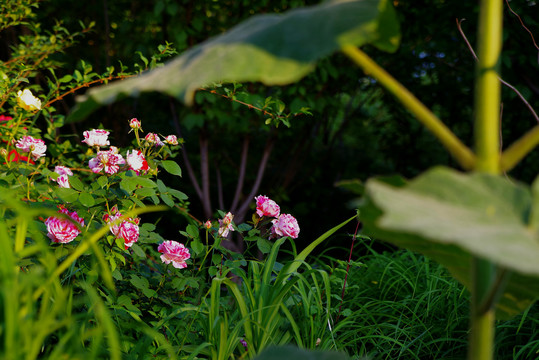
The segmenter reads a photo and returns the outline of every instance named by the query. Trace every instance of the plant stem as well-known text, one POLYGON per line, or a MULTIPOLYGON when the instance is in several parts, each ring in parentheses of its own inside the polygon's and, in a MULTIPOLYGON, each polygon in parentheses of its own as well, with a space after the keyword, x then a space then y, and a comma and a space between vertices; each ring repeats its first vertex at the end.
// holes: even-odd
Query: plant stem
MULTIPOLYGON (((475 140, 477 159, 475 170, 492 174, 500 174, 499 127, 500 121, 499 117, 501 90, 501 85, 498 78, 498 68, 502 46, 502 36, 503 4, 502 0, 481 0, 480 7, 478 37, 478 61, 476 66, 475 111, 475 140)), ((495 309, 495 301, 485 304, 494 287, 500 286, 496 281, 496 266, 489 261, 474 257, 472 266, 471 311, 471 331, 468 355, 468 360, 489 360, 493 358, 495 309)))
POLYGON ((501 171, 509 171, 515 166, 532 150, 539 144, 539 125, 537 125, 526 133, 526 134, 516 141, 502 153, 500 161, 501 171))
POLYGON ((417 119, 433 133, 455 158, 463 168, 468 170, 474 168, 475 162, 475 156, 471 150, 463 144, 447 126, 407 89, 357 47, 349 45, 343 47, 341 50, 369 75, 374 78, 397 98, 417 119))
POLYGON ((359 227, 361 223, 358 219, 355 231, 353 236, 350 250, 349 255, 346 271, 346 273, 341 294, 341 301, 339 306, 338 313, 336 319, 336 323, 338 323, 340 317, 342 305, 344 300, 344 296, 349 272, 350 264, 351 262, 354 245, 359 227))
POLYGON ((501 85, 498 79, 498 72, 501 50, 503 4, 501 0, 481 0, 478 37, 478 60, 476 68, 475 111, 475 142, 477 157, 476 170, 496 174, 500 173, 499 156, 499 120, 501 85))

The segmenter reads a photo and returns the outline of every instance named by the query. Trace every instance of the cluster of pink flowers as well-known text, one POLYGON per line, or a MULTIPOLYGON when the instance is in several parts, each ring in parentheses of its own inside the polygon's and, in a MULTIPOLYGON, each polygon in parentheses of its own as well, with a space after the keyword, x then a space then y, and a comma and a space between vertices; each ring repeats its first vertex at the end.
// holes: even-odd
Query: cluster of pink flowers
MULTIPOLYGON (((143 174, 150 170, 149 165, 143 152, 139 150, 128 151, 125 160, 116 147, 110 146, 109 151, 99 151, 100 147, 111 145, 108 139, 109 131, 97 129, 92 129, 83 133, 84 137, 82 141, 89 146, 98 148, 97 156, 89 161, 89 167, 94 173, 98 173, 102 171, 111 175, 117 173, 120 169, 120 165, 127 164, 131 170, 135 171, 138 175, 143 174)), ((174 135, 168 135, 163 143, 158 134, 152 133, 148 133, 144 139, 146 145, 152 145, 156 147, 161 147, 166 144, 171 145, 178 145, 178 138, 174 135)), ((135 130, 138 142, 138 131, 143 129, 141 123, 137 118, 132 118, 129 122, 130 129, 135 130)))
POLYGON ((24 136, 16 142, 16 147, 25 153, 30 153, 34 161, 44 156, 47 148, 44 141, 40 139, 33 138, 32 136, 24 136))
MULTIPOLYGON (((121 165, 125 164, 125 160, 119 152, 117 148, 112 145, 108 151, 99 150, 95 158, 92 158, 89 162, 90 169, 95 173, 99 173, 104 170, 108 174, 114 174, 119 171, 121 165)), ((101 147, 111 145, 108 139, 109 131, 98 129, 93 129, 89 131, 84 131, 84 140, 81 140, 89 146, 99 148, 101 147)))
POLYGON ((110 229, 112 234, 117 238, 124 240, 125 249, 127 249, 137 242, 139 237, 139 228, 140 218, 128 218, 122 221, 117 221, 123 216, 118 210, 117 206, 114 206, 111 210, 112 215, 106 214, 103 216, 103 220, 108 223, 110 223, 110 229))
POLYGON ((162 254, 160 258, 166 264, 172 263, 175 268, 182 269, 187 267, 186 260, 190 258, 190 253, 188 249, 182 244, 178 242, 170 240, 168 240, 158 245, 158 251, 162 254))
POLYGON ((69 212, 66 208, 62 208, 57 212, 67 215, 71 219, 67 219, 63 217, 55 217, 53 216, 49 217, 45 220, 45 224, 47 227, 48 234, 46 235, 55 243, 68 243, 74 240, 81 232, 75 222, 79 224, 81 228, 84 227, 84 220, 75 212, 69 212))
POLYGON ((69 176, 73 175, 72 171, 67 167, 63 166, 56 166, 54 172, 58 174, 59 175, 56 180, 52 180, 57 182, 58 186, 64 188, 70 188, 69 180, 69 176))
POLYGON ((274 201, 263 195, 255 196, 256 204, 256 212, 259 217, 272 217, 276 218, 272 222, 272 226, 270 230, 270 238, 279 238, 287 236, 296 239, 299 235, 299 226, 297 221, 291 214, 281 214, 279 205, 274 201))

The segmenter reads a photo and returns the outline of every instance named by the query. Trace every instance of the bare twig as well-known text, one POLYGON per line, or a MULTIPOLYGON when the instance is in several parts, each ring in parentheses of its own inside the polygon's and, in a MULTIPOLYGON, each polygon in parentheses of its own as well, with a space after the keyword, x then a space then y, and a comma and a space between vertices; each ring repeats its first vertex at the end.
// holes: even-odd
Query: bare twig
POLYGON ((225 209, 224 205, 223 188, 221 174, 219 166, 215 163, 216 173, 217 188, 218 196, 218 205, 220 209, 225 209))
POLYGON ((200 167, 201 171, 202 193, 202 203, 205 217, 209 218, 212 214, 211 206, 210 191, 209 159, 208 149, 209 145, 208 139, 203 129, 200 134, 199 140, 200 148, 200 167))
POLYGON ((249 205, 252 201, 256 194, 259 190, 260 185, 263 178, 266 167, 274 145, 274 137, 270 136, 267 141, 259 165, 256 178, 250 192, 242 204, 237 212, 237 215, 239 222, 243 221, 249 205))
POLYGON ((519 15, 514 11, 513 10, 509 4, 508 0, 505 1, 510 12, 517 17, 521 24, 521 25, 529 34, 536 49, 539 51, 539 47, 535 41, 534 37, 532 33, 525 25, 523 21, 519 15))
POLYGON ((341 301, 339 307, 338 313, 336 319, 336 323, 338 322, 340 317, 342 305, 344 300, 344 296, 346 287, 347 279, 349 272, 350 264, 351 262, 354 245, 359 227, 361 223, 358 219, 355 231, 353 236, 347 265, 346 273, 345 277, 341 294, 341 301))
POLYGON ((240 164, 238 179, 236 188, 232 204, 229 211, 235 212, 240 200, 241 193, 244 185, 244 181, 245 177, 249 146, 250 140, 247 135, 244 139, 242 148, 240 164))
MULTIPOLYGON (((192 166, 189 160, 188 154, 185 146, 181 146, 182 156, 188 175, 197 195, 201 201, 203 197, 201 188, 198 182, 192 166)), ((170 98, 169 101, 173 122, 177 135, 182 139, 182 135, 179 123, 179 120, 177 116, 176 107, 173 98, 170 98)))
MULTIPOLYGON (((539 117, 533 108, 520 92, 512 85, 502 79, 501 77, 497 76, 498 80, 504 85, 509 88, 514 92, 515 92, 525 105, 531 113, 535 119, 539 124, 539 117)), ((457 19, 457 26, 460 33, 467 45, 475 60, 478 61, 478 58, 469 42, 464 33, 461 27, 461 23, 466 19, 461 20, 457 19)))

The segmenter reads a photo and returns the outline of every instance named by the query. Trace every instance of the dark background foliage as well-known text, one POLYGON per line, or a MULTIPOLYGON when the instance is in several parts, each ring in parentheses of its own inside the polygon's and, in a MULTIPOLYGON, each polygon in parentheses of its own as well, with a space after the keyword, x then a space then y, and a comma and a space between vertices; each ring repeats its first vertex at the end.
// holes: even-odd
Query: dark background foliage
MULTIPOLYGON (((334 184, 345 179, 366 180, 370 176, 400 174, 409 178, 436 164, 456 165, 434 138, 394 99, 341 55, 337 54, 320 63, 315 71, 297 84, 278 88, 270 88, 256 84, 244 84, 242 90, 263 98, 270 96, 283 100, 289 112, 302 106, 311 107, 312 115, 293 116, 290 130, 281 125, 277 130, 264 125, 265 118, 261 113, 218 96, 200 91, 194 108, 187 108, 175 100, 155 93, 125 100, 102 109, 83 122, 64 129, 66 133, 74 130, 78 133, 101 124, 112 131, 118 145, 127 142, 127 120, 135 116, 142 121, 144 130, 164 134, 175 133, 185 138, 186 153, 196 176, 200 178, 200 144, 207 140, 209 152, 211 211, 228 210, 234 201, 241 151, 246 138, 250 143, 245 185, 237 200, 244 201, 256 178, 262 155, 270 140, 273 146, 258 193, 267 195, 279 202, 285 212, 294 213, 301 226, 301 238, 306 243, 351 214, 352 210, 345 205, 358 195, 334 184)), ((38 20, 45 28, 59 19, 68 28, 79 28, 78 21, 95 22, 94 30, 58 57, 66 70, 77 67, 81 58, 93 65, 95 71, 102 72, 109 66, 119 67, 119 63, 129 66, 156 51, 157 45, 169 42, 180 52, 228 29, 255 13, 282 12, 295 7, 318 3, 314 1, 188 1, 182 0, 128 1, 94 0, 83 2, 51 0, 39 3, 38 20)), ((471 144, 473 135, 472 119, 474 59, 457 27, 457 20, 462 20, 462 28, 471 44, 475 44, 478 5, 474 2, 433 1, 394 1, 401 23, 402 43, 396 54, 386 54, 369 47, 365 50, 429 107, 467 144, 471 144)), ((519 89, 534 108, 539 109, 539 94, 537 50, 530 36, 506 6, 505 13, 504 51, 501 63, 503 78, 519 89)), ((507 146, 535 124, 535 120, 514 92, 503 88, 503 143, 507 146)), ((193 214, 203 222, 210 214, 204 208, 189 179, 184 158, 180 163, 185 172, 182 181, 170 184, 189 194, 193 214)), ((539 34, 536 1, 514 0, 509 3, 533 34, 539 34)), ((539 151, 534 151, 509 175, 529 183, 536 176, 539 151)), ((3 50, 17 42, 16 36, 7 36, 0 40, 3 50)), ((73 98, 66 98, 66 108, 73 106, 73 98)), ((177 235, 177 225, 171 222, 171 231, 177 235)))

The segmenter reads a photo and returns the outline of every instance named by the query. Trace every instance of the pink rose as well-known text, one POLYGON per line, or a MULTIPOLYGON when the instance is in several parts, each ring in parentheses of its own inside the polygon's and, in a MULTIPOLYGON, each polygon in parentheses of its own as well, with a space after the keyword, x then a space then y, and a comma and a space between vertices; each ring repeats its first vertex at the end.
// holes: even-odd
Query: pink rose
POLYGON ((147 171, 149 168, 147 161, 144 156, 141 150, 134 150, 130 152, 128 150, 126 157, 127 164, 131 167, 129 168, 133 170, 138 174, 142 171, 143 172, 147 171))
POLYGON ((139 226, 133 222, 127 221, 123 221, 120 225, 118 233, 118 237, 124 240, 125 249, 131 247, 138 240, 139 236, 139 226))
POLYGON ((108 174, 115 174, 119 169, 119 165, 125 164, 125 160, 118 152, 118 148, 111 146, 108 151, 99 151, 96 157, 91 159, 89 162, 89 166, 93 173, 98 173, 104 170, 108 174))
POLYGON ((16 147, 25 152, 31 153, 33 160, 36 160, 41 157, 45 155, 47 147, 42 139, 36 139, 31 136, 25 136, 16 142, 16 147))
POLYGON ((121 224, 117 222, 113 224, 112 224, 115 220, 119 219, 122 215, 118 210, 117 206, 115 204, 111 209, 111 215, 107 213, 103 215, 102 219, 107 223, 111 223, 110 225, 109 225, 111 232, 114 236, 118 236, 120 225, 121 224))
POLYGON ((222 237, 227 237, 229 233, 229 231, 234 231, 234 229, 232 225, 232 221, 234 216, 229 211, 224 217, 222 220, 219 220, 220 228, 219 226, 218 234, 222 237))
POLYGON ((276 219, 272 220, 273 225, 271 229, 270 228, 271 233, 270 238, 278 238, 288 236, 294 239, 298 237, 300 230, 296 219, 292 215, 288 214, 282 214, 276 219))
POLYGON ((103 215, 103 219, 106 223, 110 223, 109 225, 111 233, 117 238, 124 240, 125 249, 131 247, 134 243, 138 241, 139 235, 139 226, 140 218, 128 218, 120 222, 116 221, 123 216, 118 210, 116 204, 111 210, 112 216, 108 214, 103 215))
POLYGON ((176 136, 174 135, 168 135, 165 139, 164 143, 171 145, 178 145, 178 141, 176 136))
POLYGON ((103 146, 107 146, 110 145, 108 138, 109 132, 105 130, 95 129, 94 129, 90 131, 85 131, 83 132, 84 140, 81 141, 87 144, 87 145, 92 147, 95 146, 99 147, 103 146))
POLYGON ((53 217, 49 217, 45 220, 45 224, 47 227, 48 232, 47 236, 55 243, 68 243, 72 241, 80 234, 80 230, 74 222, 74 221, 80 224, 82 228, 84 225, 84 220, 78 216, 76 212, 69 213, 68 209, 60 209, 59 212, 60 213, 68 215, 72 220, 70 220, 63 218, 53 217))
POLYGON ((134 118, 132 118, 129 122, 129 126, 133 129, 141 129, 141 123, 138 119, 134 118))
POLYGON ((172 262, 174 267, 180 269, 188 267, 185 261, 190 258, 190 254, 188 249, 182 244, 171 240, 167 240, 159 245, 158 250, 161 254, 161 259, 163 263, 168 264, 172 262))
POLYGON ((70 188, 70 186, 68 178, 69 176, 73 175, 72 171, 68 168, 64 166, 56 166, 54 172, 58 174, 60 174, 59 175, 56 180, 52 179, 52 180, 57 182, 58 186, 64 188, 70 188))
POLYGON ((280 209, 279 205, 272 200, 265 196, 261 195, 255 198, 256 202, 256 212, 259 217, 267 216, 268 217, 278 217, 280 213, 280 209))

